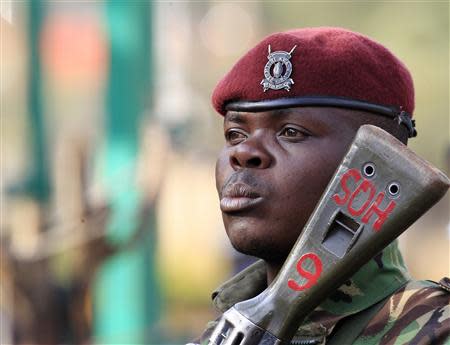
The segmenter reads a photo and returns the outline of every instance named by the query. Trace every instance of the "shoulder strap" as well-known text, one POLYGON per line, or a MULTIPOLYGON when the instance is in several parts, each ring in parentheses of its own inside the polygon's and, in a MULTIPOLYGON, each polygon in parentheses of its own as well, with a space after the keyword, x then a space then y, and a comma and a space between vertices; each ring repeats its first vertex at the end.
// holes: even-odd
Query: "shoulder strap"
POLYGON ((388 296, 379 302, 362 311, 351 316, 347 318, 341 323, 336 326, 335 330, 331 333, 331 338, 327 340, 326 345, 334 345, 353 344, 354 340, 357 338, 364 328, 383 306, 390 296, 388 296))

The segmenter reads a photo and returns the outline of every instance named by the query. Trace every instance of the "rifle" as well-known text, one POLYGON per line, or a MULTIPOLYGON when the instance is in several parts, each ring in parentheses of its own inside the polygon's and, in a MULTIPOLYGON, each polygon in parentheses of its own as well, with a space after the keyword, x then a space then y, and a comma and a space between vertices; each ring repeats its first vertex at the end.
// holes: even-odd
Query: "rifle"
POLYGON ((381 251, 438 201, 443 197, 450 185, 449 179, 439 170, 418 156, 395 138, 380 128, 370 125, 364 125, 358 131, 355 138, 277 276, 267 289, 254 298, 238 303, 224 313, 209 340, 209 345, 281 345, 288 344, 305 317, 372 258, 381 251))

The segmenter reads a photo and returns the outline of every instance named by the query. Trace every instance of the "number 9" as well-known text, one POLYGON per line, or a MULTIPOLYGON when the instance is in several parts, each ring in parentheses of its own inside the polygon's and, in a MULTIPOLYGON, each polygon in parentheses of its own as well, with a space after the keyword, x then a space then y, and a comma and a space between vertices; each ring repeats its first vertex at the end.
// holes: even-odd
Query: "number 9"
POLYGON ((321 274, 322 270, 322 262, 320 258, 316 254, 312 253, 306 253, 298 260, 296 268, 300 276, 306 278, 307 282, 303 285, 299 285, 295 280, 291 279, 288 280, 288 287, 295 291, 301 291, 309 288, 315 285, 321 274), (314 265, 314 272, 304 269, 303 262, 307 259, 312 261, 314 265))

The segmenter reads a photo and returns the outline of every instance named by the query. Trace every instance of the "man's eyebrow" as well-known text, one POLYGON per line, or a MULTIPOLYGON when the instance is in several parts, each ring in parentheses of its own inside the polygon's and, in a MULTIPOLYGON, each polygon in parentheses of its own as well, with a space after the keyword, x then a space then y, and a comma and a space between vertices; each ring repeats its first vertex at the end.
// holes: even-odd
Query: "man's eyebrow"
POLYGON ((225 117, 225 121, 228 122, 232 122, 240 124, 245 123, 245 121, 243 117, 240 113, 236 112, 232 112, 234 113, 228 113, 225 117))

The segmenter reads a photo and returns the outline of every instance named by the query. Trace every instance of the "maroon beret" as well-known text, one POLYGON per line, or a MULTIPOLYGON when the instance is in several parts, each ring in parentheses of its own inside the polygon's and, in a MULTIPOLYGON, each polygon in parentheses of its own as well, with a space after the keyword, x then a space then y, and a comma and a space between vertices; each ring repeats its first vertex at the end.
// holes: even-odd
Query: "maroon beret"
POLYGON ((401 112, 410 120, 414 109, 414 90, 412 78, 404 64, 385 47, 363 35, 342 28, 320 27, 299 29, 273 34, 265 38, 241 58, 216 86, 212 96, 212 102, 215 109, 223 116, 228 110, 259 111, 277 108, 313 105, 326 106, 336 106, 368 110, 377 113, 394 117, 401 112))

